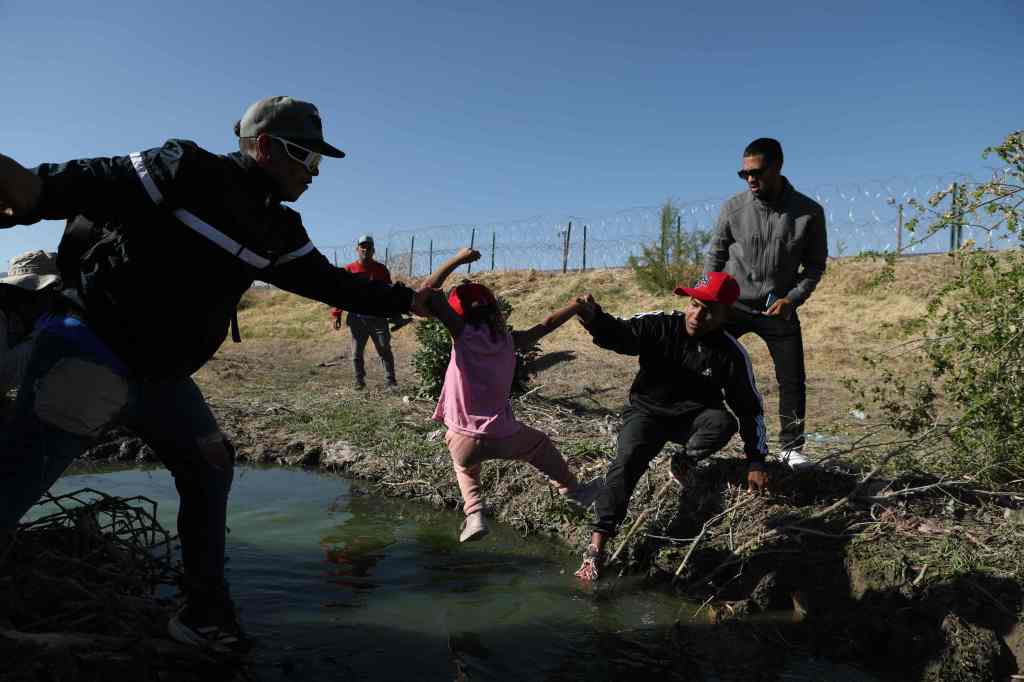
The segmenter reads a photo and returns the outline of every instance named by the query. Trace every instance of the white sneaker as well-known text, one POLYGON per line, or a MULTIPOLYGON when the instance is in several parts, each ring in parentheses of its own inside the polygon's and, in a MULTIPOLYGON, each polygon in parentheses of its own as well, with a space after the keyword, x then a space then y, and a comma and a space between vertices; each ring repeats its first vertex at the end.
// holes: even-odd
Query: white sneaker
POLYGON ((168 635, 177 642, 210 650, 219 653, 243 653, 251 649, 252 643, 244 634, 235 617, 229 617, 225 622, 217 624, 204 624, 194 623, 189 617, 189 606, 184 606, 169 620, 167 628, 168 635))
POLYGON ((459 539, 460 543, 468 542, 478 540, 484 537, 489 531, 482 511, 477 511, 466 516, 459 539))
POLYGON ((787 464, 790 468, 795 470, 807 468, 814 466, 814 462, 805 456, 798 450, 781 450, 778 454, 778 458, 783 464, 787 464))
POLYGON ((567 501, 580 507, 585 510, 591 506, 602 491, 604 487, 604 479, 600 477, 591 480, 586 483, 578 485, 576 489, 565 494, 565 497, 567 501))

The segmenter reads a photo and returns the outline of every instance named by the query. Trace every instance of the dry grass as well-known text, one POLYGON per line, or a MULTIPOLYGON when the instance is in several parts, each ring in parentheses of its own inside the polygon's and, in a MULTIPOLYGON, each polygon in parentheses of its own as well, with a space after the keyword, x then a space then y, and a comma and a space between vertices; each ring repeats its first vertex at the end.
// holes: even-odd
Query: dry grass
MULTIPOLYGON (((949 256, 941 255, 901 259, 896 265, 894 281, 879 281, 884 265, 881 260, 849 259, 831 262, 821 285, 801 311, 808 376, 808 431, 838 430, 847 419, 851 401, 840 380, 850 377, 871 383, 872 376, 866 375, 860 356, 894 350, 917 331, 911 322, 924 311, 927 297, 950 276, 955 266, 949 256)), ((276 290, 255 288, 246 295, 239 315, 244 344, 227 344, 214 363, 200 374, 200 383, 212 374, 223 375, 226 366, 242 363, 259 373, 265 360, 300 371, 349 352, 347 330, 333 331, 327 306, 276 290)), ((519 328, 537 322, 549 312, 585 292, 591 292, 610 313, 624 316, 651 310, 668 310, 680 307, 681 300, 671 294, 657 296, 640 289, 629 269, 609 269, 567 274, 522 271, 473 274, 509 301, 514 309, 511 322, 519 328)), ((571 322, 541 342, 542 351, 554 362, 537 373, 538 395, 588 408, 614 412, 623 404, 637 361, 595 348, 580 325, 571 322)), ((750 351, 759 385, 766 397, 770 425, 777 406, 777 392, 772 363, 763 341, 749 335, 742 340, 750 351)), ((416 346, 410 326, 394 338, 400 381, 407 385, 413 381, 409 359, 416 346)), ((346 388, 352 382, 351 365, 347 359, 317 374, 331 388, 346 388)), ((897 351, 887 361, 899 371, 913 372, 914 359, 897 351)), ((369 348, 370 381, 376 380, 373 348, 369 348)), ((230 380, 223 388, 230 390, 237 384, 230 380)))

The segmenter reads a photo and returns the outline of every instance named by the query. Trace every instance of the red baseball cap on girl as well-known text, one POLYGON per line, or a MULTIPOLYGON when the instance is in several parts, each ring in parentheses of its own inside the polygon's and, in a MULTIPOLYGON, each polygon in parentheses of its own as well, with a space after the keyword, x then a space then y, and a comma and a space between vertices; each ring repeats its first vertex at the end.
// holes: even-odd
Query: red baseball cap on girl
POLYGON ((722 272, 711 272, 703 274, 693 287, 676 286, 674 293, 678 295, 686 295, 704 302, 719 302, 731 307, 740 296, 740 288, 738 282, 729 274, 722 272))
POLYGON ((474 282, 466 282, 453 288, 448 296, 448 302, 453 311, 461 317, 465 317, 465 312, 471 308, 496 304, 496 300, 492 292, 484 285, 474 282))

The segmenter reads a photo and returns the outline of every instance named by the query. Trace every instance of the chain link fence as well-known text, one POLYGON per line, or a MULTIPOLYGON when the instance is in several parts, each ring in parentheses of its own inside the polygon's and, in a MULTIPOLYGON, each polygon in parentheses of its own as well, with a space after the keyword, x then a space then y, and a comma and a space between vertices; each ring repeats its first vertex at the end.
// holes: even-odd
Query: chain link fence
MULTIPOLYGON (((641 246, 659 239, 661 206, 644 206, 591 216, 569 214, 537 216, 514 221, 443 225, 394 230, 375 234, 378 260, 384 261, 395 275, 418 276, 426 274, 461 247, 471 245, 482 253, 482 259, 473 265, 474 270, 510 269, 567 270, 624 266, 631 255, 641 255, 641 246)), ((844 257, 870 252, 895 251, 911 255, 946 251, 969 239, 987 248, 1002 248, 1006 243, 992 243, 992 234, 983 228, 964 228, 954 235, 947 232, 926 235, 921 227, 913 235, 904 227, 913 215, 908 203, 912 199, 925 203, 930 195, 955 183, 977 183, 969 174, 951 174, 888 178, 846 184, 796 188, 822 205, 826 215, 830 256, 844 257)), ((712 231, 726 197, 697 200, 672 200, 680 212, 680 229, 687 231, 712 231)), ((321 251, 341 265, 353 259, 353 245, 321 247, 321 251)))

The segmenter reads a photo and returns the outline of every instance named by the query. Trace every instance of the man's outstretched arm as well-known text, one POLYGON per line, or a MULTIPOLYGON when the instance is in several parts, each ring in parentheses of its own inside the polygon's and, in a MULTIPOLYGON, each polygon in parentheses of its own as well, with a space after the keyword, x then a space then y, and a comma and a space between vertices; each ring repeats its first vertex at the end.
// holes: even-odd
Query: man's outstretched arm
POLYGON ((355 313, 383 317, 411 311, 419 315, 439 317, 444 323, 454 315, 439 291, 425 287, 418 290, 414 290, 402 284, 387 284, 356 276, 344 269, 334 267, 321 252, 312 247, 307 253, 282 265, 275 266, 267 275, 268 282, 290 292, 355 313))
POLYGON ((170 208, 179 207, 182 194, 191 191, 194 185, 202 182, 203 159, 214 156, 188 140, 169 140, 160 147, 125 156, 78 159, 59 164, 45 163, 29 170, 7 156, 0 156, 0 227, 33 223, 45 219, 68 219, 80 214, 128 215, 140 211, 151 211, 158 203, 170 208))
POLYGON ((456 268, 464 264, 475 262, 481 258, 481 254, 472 248, 464 247, 453 256, 445 261, 432 272, 423 283, 421 286, 436 289, 441 288, 446 280, 456 268))
POLYGON ((542 338, 554 331, 575 316, 585 304, 578 299, 572 303, 549 314, 544 321, 528 329, 513 332, 514 343, 517 348, 527 348, 533 345, 542 338))
POLYGON ((31 214, 38 204, 42 191, 42 183, 39 177, 10 157, 0 154, 0 228, 10 227, 18 223, 19 219, 31 214))
POLYGON ((603 311, 592 295, 588 294, 577 301, 579 308, 577 313, 585 329, 591 334, 593 342, 600 347, 625 355, 638 355, 640 351, 641 341, 636 328, 631 322, 616 318, 603 311))

